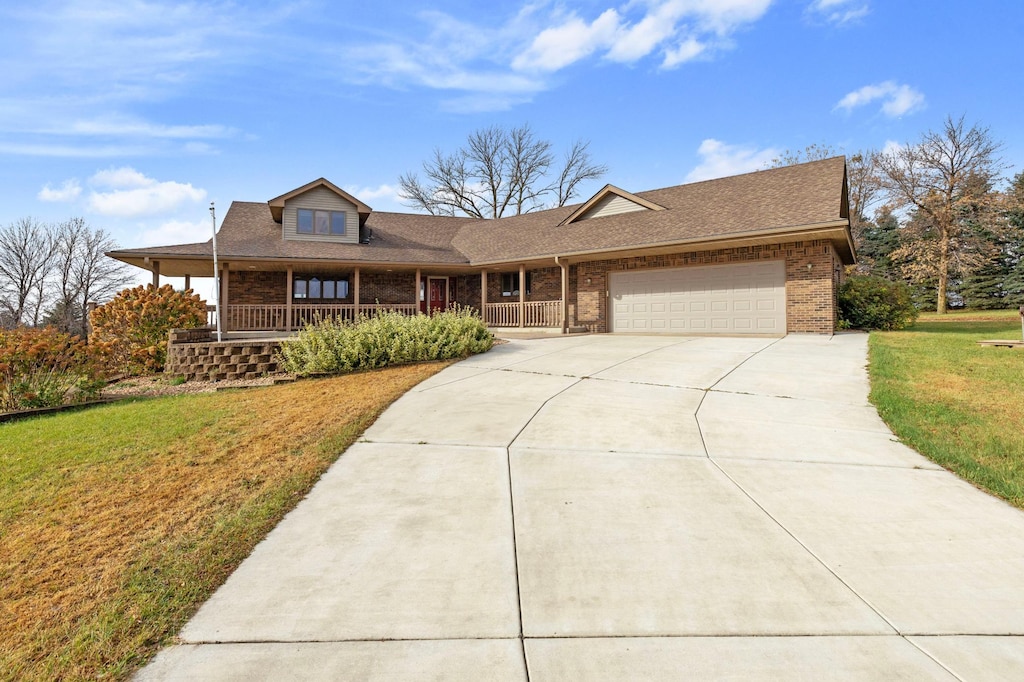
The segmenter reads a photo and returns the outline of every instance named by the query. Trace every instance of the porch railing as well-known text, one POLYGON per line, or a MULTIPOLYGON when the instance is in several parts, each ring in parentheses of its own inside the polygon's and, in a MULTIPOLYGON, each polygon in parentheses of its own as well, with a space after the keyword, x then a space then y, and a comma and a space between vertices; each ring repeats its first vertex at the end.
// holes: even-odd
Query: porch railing
MULTIPOLYGON (((559 327, 562 323, 562 300, 542 301, 526 302, 522 304, 523 327, 559 327)), ((489 303, 485 305, 484 318, 487 325, 495 327, 520 327, 520 302, 503 302, 501 303, 489 303)))
MULTIPOLYGON (((225 306, 226 318, 226 331, 284 331, 288 329, 288 306, 284 304, 234 304, 225 306)), ((291 308, 291 330, 297 330, 323 319, 332 319, 346 321, 355 320, 355 304, 293 304, 291 308)), ((364 304, 359 306, 359 314, 371 316, 381 311, 390 310, 407 315, 414 315, 417 311, 416 304, 364 304)), ((211 312, 211 322, 215 322, 211 312)))

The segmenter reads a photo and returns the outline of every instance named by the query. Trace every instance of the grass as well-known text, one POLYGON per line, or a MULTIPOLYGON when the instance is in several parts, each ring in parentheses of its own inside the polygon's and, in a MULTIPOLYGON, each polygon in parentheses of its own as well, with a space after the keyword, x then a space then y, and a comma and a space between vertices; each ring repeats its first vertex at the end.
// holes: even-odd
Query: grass
POLYGON ((400 367, 258 389, 143 400, 0 425, 0 680, 124 679, 171 638, 287 511, 294 507, 336 457, 399 395, 444 367, 444 362, 400 367))
POLYGON ((869 342, 871 385, 870 398, 884 420, 903 442, 970 482, 1024 509, 1024 350, 977 346, 979 339, 1021 339, 1020 316, 1016 310, 1003 311, 958 311, 944 315, 923 314, 912 328, 896 332, 872 332, 869 342))

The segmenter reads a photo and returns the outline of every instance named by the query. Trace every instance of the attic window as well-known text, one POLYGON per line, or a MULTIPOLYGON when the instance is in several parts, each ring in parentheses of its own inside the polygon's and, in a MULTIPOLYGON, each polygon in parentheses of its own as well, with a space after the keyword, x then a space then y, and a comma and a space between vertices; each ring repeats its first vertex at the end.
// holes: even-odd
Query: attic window
POLYGON ((333 235, 344 235, 346 231, 346 214, 342 211, 328 211, 299 208, 297 212, 297 220, 296 231, 300 234, 333 235))

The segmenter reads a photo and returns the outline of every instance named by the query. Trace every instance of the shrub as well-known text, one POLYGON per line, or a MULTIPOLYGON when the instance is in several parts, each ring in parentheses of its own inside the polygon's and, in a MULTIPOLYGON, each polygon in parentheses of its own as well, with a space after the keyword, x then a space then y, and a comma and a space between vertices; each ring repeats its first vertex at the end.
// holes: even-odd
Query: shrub
POLYGON ((850 277, 839 289, 838 300, 841 318, 848 326, 866 329, 893 330, 902 329, 911 324, 918 317, 918 311, 913 302, 911 289, 904 282, 895 282, 876 276, 850 277))
POLYGON ((465 357, 487 351, 492 347, 494 338, 481 319, 470 308, 455 308, 429 316, 422 314, 410 317, 394 312, 384 312, 372 317, 361 316, 353 323, 340 323, 327 320, 306 327, 294 338, 283 342, 280 353, 281 365, 286 371, 301 375, 346 372, 359 369, 369 369, 404 363, 465 357))
POLYGON ((194 328, 206 325, 206 308, 204 302, 190 290, 176 292, 170 284, 155 289, 152 285, 140 286, 120 291, 108 304, 97 307, 89 316, 92 327, 89 342, 95 345, 111 371, 131 375, 162 371, 166 357, 169 331, 176 328, 194 328))
POLYGON ((93 355, 83 340, 50 327, 39 330, 20 328, 8 331, 0 330, 0 412, 62 405, 66 403, 83 401, 97 396, 105 382, 93 355))

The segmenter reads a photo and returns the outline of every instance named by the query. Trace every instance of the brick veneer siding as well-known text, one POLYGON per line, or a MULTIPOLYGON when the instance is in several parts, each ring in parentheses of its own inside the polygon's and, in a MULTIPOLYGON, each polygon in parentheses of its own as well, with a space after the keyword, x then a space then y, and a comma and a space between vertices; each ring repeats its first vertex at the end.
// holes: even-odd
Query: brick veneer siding
POLYGON ((668 268, 750 262, 760 260, 785 260, 787 332, 834 333, 836 320, 836 289, 835 268, 839 260, 830 243, 825 240, 787 243, 651 256, 644 256, 584 262, 574 266, 575 274, 571 277, 570 308, 575 307, 575 322, 594 332, 608 332, 608 275, 612 272, 640 270, 650 268, 668 268))
MULTIPOLYGON (((537 301, 548 301, 561 300, 561 270, 558 266, 549 268, 529 269, 531 287, 525 298, 526 302, 537 301)), ((518 273, 518 269, 500 272, 494 271, 488 271, 488 303, 511 302, 518 302, 518 296, 502 296, 502 275, 511 272, 518 273)))
MULTIPOLYGON (((415 273, 383 273, 360 273, 360 304, 403 304, 408 305, 417 302, 418 297, 415 291, 415 273)), ((423 276, 423 282, 427 278, 423 276)))
POLYGON ((228 305, 245 304, 285 304, 287 291, 287 272, 259 271, 231 271, 228 275, 228 305))
POLYGON ((481 291, 481 279, 478 273, 470 275, 461 275, 454 278, 455 282, 455 294, 453 302, 462 306, 473 307, 479 311, 481 303, 480 293, 481 291))

